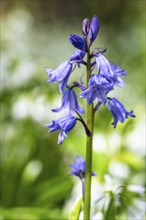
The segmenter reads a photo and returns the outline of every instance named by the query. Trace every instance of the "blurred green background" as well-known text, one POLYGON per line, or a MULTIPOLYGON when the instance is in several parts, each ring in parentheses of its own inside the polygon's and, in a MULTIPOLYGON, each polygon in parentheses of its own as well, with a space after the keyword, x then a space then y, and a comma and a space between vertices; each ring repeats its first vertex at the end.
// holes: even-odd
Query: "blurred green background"
MULTIPOLYGON (((126 69, 128 76, 124 78, 126 84, 124 89, 117 88, 113 93, 124 105, 127 110, 135 109, 136 119, 129 119, 123 124, 119 124, 115 130, 111 127, 112 117, 106 107, 102 107, 96 115, 95 126, 93 165, 93 170, 98 173, 98 177, 94 177, 94 181, 97 186, 97 196, 106 183, 105 175, 111 178, 115 184, 137 185, 139 187, 145 186, 145 135, 144 131, 145 115, 145 68, 144 64, 145 46, 145 1, 123 1, 117 0, 105 1, 43 0, 23 0, 19 1, 13 0, 1 0, 1 7, 1 86, 1 120, 2 124, 1 133, 1 219, 12 220, 33 220, 67 219, 70 207, 74 202, 76 197, 81 194, 80 181, 74 177, 70 176, 69 164, 74 163, 75 158, 78 154, 84 157, 85 153, 85 136, 84 131, 79 124, 69 133, 68 137, 61 146, 57 146, 57 133, 49 133, 44 125, 61 116, 50 111, 59 105, 61 96, 58 92, 57 83, 48 84, 44 67, 55 68, 62 62, 68 59, 75 50, 68 40, 70 33, 81 34, 81 24, 83 19, 87 17, 91 20, 95 13, 99 17, 100 31, 93 46, 107 48, 106 56, 114 63, 118 63, 120 67, 126 69)), ((74 80, 80 74, 84 74, 84 67, 74 73, 74 80)), ((137 218, 135 213, 133 219, 142 220, 137 218)))

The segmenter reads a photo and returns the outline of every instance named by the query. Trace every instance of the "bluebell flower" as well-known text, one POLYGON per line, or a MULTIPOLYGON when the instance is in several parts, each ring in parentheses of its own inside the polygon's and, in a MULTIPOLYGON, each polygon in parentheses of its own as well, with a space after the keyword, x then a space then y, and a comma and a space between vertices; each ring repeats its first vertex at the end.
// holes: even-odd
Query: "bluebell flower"
POLYGON ((86 38, 89 32, 90 27, 90 23, 88 18, 87 18, 83 20, 82 25, 82 33, 85 38, 86 38))
POLYGON ((99 24, 97 16, 94 16, 91 23, 89 31, 89 37, 88 35, 90 42, 90 46, 92 43, 95 39, 96 38, 99 31, 99 24))
POLYGON ((75 34, 71 34, 69 39, 71 43, 72 43, 75 48, 85 51, 87 50, 87 47, 86 42, 84 38, 75 34))
POLYGON ((124 81, 118 76, 123 76, 127 75, 124 69, 120 69, 118 65, 119 64, 113 64, 115 65, 110 64, 110 62, 106 59, 102 53, 98 53, 96 56, 96 62, 98 70, 99 70, 99 74, 102 75, 110 82, 112 81, 114 84, 120 87, 123 87, 124 85, 124 81))
POLYGON ((92 75, 89 80, 88 87, 87 89, 80 93, 80 97, 85 98, 87 98, 88 103, 91 104, 97 97, 98 101, 102 104, 105 105, 107 100, 106 95, 107 93, 113 89, 113 83, 109 83, 109 82, 105 77, 98 75, 92 75))
POLYGON ((71 61, 77 61, 75 62, 80 61, 84 58, 84 57, 86 53, 85 51, 78 49, 76 49, 74 53, 71 55, 70 60, 71 61))
POLYGON ((133 111, 128 112, 120 102, 115 98, 109 98, 108 103, 108 108, 111 112, 113 116, 114 120, 112 123, 113 127, 116 128, 118 121, 122 122, 123 123, 128 116, 132 117, 136 117, 133 113, 133 111))
POLYGON ((57 120, 52 121, 52 123, 46 125, 49 129, 50 127, 50 131, 48 132, 60 131, 58 138, 58 144, 62 144, 62 143, 65 137, 66 139, 67 137, 67 133, 74 128, 74 127, 76 123, 76 118, 71 115, 67 116, 65 116, 57 120))
POLYGON ((62 102, 61 106, 57 108, 52 110, 52 111, 57 112, 62 111, 60 110, 65 109, 66 113, 70 115, 74 113, 74 111, 77 111, 79 113, 84 114, 84 110, 80 108, 78 102, 76 94, 72 89, 69 89, 65 91, 62 98, 62 102))
POLYGON ((47 68, 46 67, 46 71, 48 75, 48 76, 50 79, 49 78, 48 82, 52 82, 59 81, 59 90, 62 94, 62 92, 67 83, 69 77, 72 71, 72 64, 68 61, 66 61, 61 64, 54 70, 47 68))
MULTIPOLYGON (((74 175, 80 178, 81 179, 85 178, 86 167, 86 163, 84 159, 82 157, 78 156, 77 155, 75 163, 70 165, 70 166, 72 169, 71 175, 74 175)), ((96 176, 97 175, 93 172, 92 171, 92 176, 96 176)))

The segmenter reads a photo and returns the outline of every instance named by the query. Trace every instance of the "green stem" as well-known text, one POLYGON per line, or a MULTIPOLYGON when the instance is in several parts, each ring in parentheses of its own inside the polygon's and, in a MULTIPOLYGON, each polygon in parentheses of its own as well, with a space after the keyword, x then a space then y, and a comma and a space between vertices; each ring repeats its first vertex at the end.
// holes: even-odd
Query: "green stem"
MULTIPOLYGON (((92 146, 93 134, 94 116, 93 104, 87 104, 87 126, 88 128, 91 132, 92 133, 91 136, 87 136, 86 143, 86 170, 85 183, 85 187, 84 208, 84 220, 90 220, 90 210, 91 192, 91 181, 92 163, 92 146)), ((91 63, 90 52, 88 48, 87 57, 87 82, 88 84, 89 79, 91 75, 91 63)))

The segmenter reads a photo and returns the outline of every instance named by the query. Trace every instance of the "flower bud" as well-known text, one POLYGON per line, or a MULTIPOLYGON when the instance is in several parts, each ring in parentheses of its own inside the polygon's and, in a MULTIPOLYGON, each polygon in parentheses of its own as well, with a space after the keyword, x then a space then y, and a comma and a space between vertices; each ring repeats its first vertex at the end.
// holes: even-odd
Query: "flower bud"
POLYGON ((90 27, 90 23, 88 18, 87 18, 83 20, 82 25, 82 32, 84 37, 86 38, 88 34, 90 27))
POLYGON ((89 33, 90 46, 95 39, 96 38, 99 31, 99 24, 97 16, 94 16, 91 23, 89 33))
POLYGON ((84 38, 75 34, 71 34, 69 39, 71 43, 72 43, 75 48, 85 51, 87 50, 86 42, 84 38))

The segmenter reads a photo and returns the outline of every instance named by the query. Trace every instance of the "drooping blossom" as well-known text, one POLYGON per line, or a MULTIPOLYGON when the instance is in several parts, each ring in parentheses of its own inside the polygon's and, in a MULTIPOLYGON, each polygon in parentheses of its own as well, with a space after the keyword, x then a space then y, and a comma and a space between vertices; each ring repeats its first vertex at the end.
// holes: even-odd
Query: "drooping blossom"
POLYGON ((57 108, 52 110, 54 112, 58 112, 62 110, 63 108, 66 112, 66 113, 70 115, 74 113, 75 111, 79 113, 84 114, 84 110, 80 108, 78 102, 76 94, 72 89, 69 89, 65 91, 62 97, 62 102, 61 106, 57 108))
POLYGON ((124 69, 120 69, 118 65, 119 64, 114 64, 112 65, 106 58, 102 53, 98 53, 96 56, 96 64, 100 75, 104 76, 109 82, 113 82, 116 85, 120 87, 123 87, 124 85, 124 81, 118 76, 123 76, 127 75, 124 69))
POLYGON ((91 104, 95 99, 99 99, 98 100, 101 104, 105 105, 107 100, 106 95, 107 93, 113 89, 113 83, 109 83, 105 77, 98 75, 94 74, 96 75, 92 75, 89 80, 88 87, 87 89, 80 93, 80 97, 85 98, 87 98, 89 104, 91 104))
MULTIPOLYGON (((69 174, 74 175, 78 177, 79 177, 82 183, 82 190, 83 200, 84 198, 84 192, 85 180, 86 164, 85 160, 80 156, 78 156, 77 155, 76 160, 74 164, 70 164, 70 166, 72 169, 71 173, 69 174)), ((93 171, 91 174, 92 176, 96 176, 96 175, 93 171)))
MULTIPOLYGON (((85 178, 86 167, 86 163, 84 159, 80 156, 77 156, 76 159, 75 163, 70 165, 71 169, 72 167, 71 175, 74 175, 80 178, 80 179, 85 178)), ((96 176, 97 175, 93 172, 92 171, 92 176, 96 176)))
POLYGON ((60 131, 58 138, 58 144, 62 144, 62 143, 65 137, 66 139, 67 137, 67 133, 73 129, 76 123, 76 118, 71 115, 67 115, 69 116, 65 116, 57 120, 52 121, 52 123, 45 125, 49 128, 50 128, 49 132, 60 131))
POLYGON ((47 81, 49 82, 53 82, 58 81, 59 83, 59 90, 62 94, 64 88, 66 85, 69 77, 72 71, 72 64, 68 61, 66 61, 64 62, 58 66, 55 70, 53 70, 49 68, 47 68, 45 69, 47 73, 49 78, 51 78, 47 81))
POLYGON ((133 112, 133 111, 128 112, 124 107, 122 103, 120 102, 115 98, 109 98, 108 103, 108 108, 111 112, 113 116, 114 120, 112 123, 113 127, 116 128, 118 121, 122 122, 123 123, 127 117, 128 119, 129 115, 131 117, 135 117, 134 113, 133 112))

